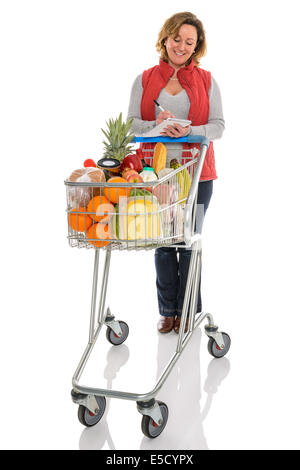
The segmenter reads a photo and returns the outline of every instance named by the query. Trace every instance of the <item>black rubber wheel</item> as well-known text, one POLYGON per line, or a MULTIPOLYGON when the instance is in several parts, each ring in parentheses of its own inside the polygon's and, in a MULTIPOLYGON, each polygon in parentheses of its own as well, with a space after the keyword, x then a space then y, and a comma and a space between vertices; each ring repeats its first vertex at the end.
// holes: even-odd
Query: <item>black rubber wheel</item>
POLYGON ((231 344, 231 340, 228 334, 222 332, 222 334, 224 341, 225 347, 222 349, 219 348, 216 342, 213 338, 209 338, 208 346, 208 350, 211 355, 216 358, 220 358, 225 356, 229 350, 231 344))
POLYGON ((122 331, 122 335, 118 337, 110 327, 107 327, 106 336, 107 340, 112 344, 115 345, 119 345, 123 343, 127 338, 129 333, 129 329, 128 324, 122 321, 119 321, 120 326, 122 331))
POLYGON ((163 431, 167 423, 168 417, 168 408, 166 404, 162 402, 158 401, 157 402, 159 405, 162 415, 163 421, 161 425, 157 425, 150 416, 144 415, 143 414, 141 426, 143 434, 147 437, 150 438, 155 438, 159 436, 163 431))
POLYGON ((90 410, 83 405, 79 405, 78 412, 78 418, 81 424, 85 425, 83 426, 91 427, 95 425, 100 421, 104 414, 106 407, 106 401, 105 397, 103 397, 95 396, 96 400, 98 404, 99 410, 100 411, 96 414, 92 413, 90 410))

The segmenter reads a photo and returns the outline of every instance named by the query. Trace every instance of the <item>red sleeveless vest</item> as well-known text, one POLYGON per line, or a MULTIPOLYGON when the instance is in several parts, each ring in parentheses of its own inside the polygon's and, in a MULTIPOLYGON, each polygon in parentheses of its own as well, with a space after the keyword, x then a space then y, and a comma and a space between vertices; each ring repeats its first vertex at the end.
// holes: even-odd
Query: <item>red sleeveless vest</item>
MULTIPOLYGON (((205 70, 195 67, 193 61, 186 67, 179 69, 177 75, 180 85, 184 88, 188 95, 190 102, 190 107, 188 119, 192 121, 192 126, 198 126, 207 124, 209 115, 209 92, 211 80, 211 74, 205 70)), ((151 121, 155 121, 155 105, 153 99, 157 100, 162 88, 164 88, 175 71, 171 66, 162 60, 160 60, 158 65, 151 68, 143 72, 142 82, 143 86, 143 93, 141 103, 141 116, 142 120, 151 121)), ((211 180, 217 178, 214 154, 213 143, 211 142, 207 151, 201 175, 199 180, 211 180)), ((187 151, 182 153, 182 163, 187 163, 191 158, 191 153, 187 151)), ((200 148, 200 144, 193 144, 183 143, 183 149, 187 150, 194 147, 200 148)), ((153 149, 156 144, 147 143, 143 143, 139 146, 143 149, 153 149)), ((147 151, 147 155, 154 155, 147 151)))

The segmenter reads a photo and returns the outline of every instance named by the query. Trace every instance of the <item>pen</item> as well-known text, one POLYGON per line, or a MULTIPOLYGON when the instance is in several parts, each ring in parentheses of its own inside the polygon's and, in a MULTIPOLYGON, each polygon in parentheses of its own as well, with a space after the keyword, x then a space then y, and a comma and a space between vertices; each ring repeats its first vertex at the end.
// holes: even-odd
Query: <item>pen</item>
POLYGON ((160 105, 155 99, 153 100, 154 102, 159 108, 163 113, 165 110, 161 105, 160 107, 160 105))

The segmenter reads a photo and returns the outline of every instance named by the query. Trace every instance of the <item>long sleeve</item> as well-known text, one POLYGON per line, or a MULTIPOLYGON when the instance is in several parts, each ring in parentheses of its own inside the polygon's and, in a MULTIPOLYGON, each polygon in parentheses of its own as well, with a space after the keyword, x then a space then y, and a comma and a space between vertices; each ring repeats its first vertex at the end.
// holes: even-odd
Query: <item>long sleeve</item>
POLYGON ((143 92, 142 81, 142 74, 135 79, 132 87, 129 106, 127 119, 133 118, 132 129, 133 132, 138 135, 146 132, 152 129, 156 125, 156 121, 145 121, 141 119, 141 101, 143 92))
POLYGON ((212 76, 211 79, 211 86, 209 92, 209 104, 210 104, 208 121, 206 125, 196 126, 191 126, 191 134, 196 135, 202 135, 206 136, 209 140, 213 140, 221 138, 225 127, 225 122, 223 116, 223 111, 222 106, 221 95, 220 90, 216 82, 212 76))

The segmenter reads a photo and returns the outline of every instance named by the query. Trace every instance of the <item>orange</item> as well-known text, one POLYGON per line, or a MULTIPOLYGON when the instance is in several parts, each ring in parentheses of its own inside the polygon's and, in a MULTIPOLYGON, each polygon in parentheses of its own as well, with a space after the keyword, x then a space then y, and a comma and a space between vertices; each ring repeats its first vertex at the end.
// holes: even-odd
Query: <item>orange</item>
POLYGON ((90 226, 90 227, 87 232, 86 236, 88 240, 93 246, 98 247, 103 247, 109 244, 109 228, 108 224, 97 223, 90 226), (100 242, 95 240, 100 239, 100 242))
POLYGON ((85 232, 91 226, 92 222, 92 221, 91 217, 87 214, 78 214, 78 212, 86 212, 86 208, 81 206, 77 209, 72 209, 71 213, 68 214, 68 222, 71 226, 74 231, 85 232))
POLYGON ((116 187, 105 187, 104 189, 104 193, 107 198, 110 202, 114 203, 118 203, 119 198, 122 197, 129 197, 131 188, 122 186, 125 183, 129 184, 127 180, 121 177, 116 176, 111 178, 106 182, 109 183, 121 183, 120 186, 116 187))
POLYGON ((105 196, 101 195, 100 196, 96 196, 89 201, 87 209, 90 216, 95 222, 98 222, 107 223, 114 213, 114 207, 105 196))

